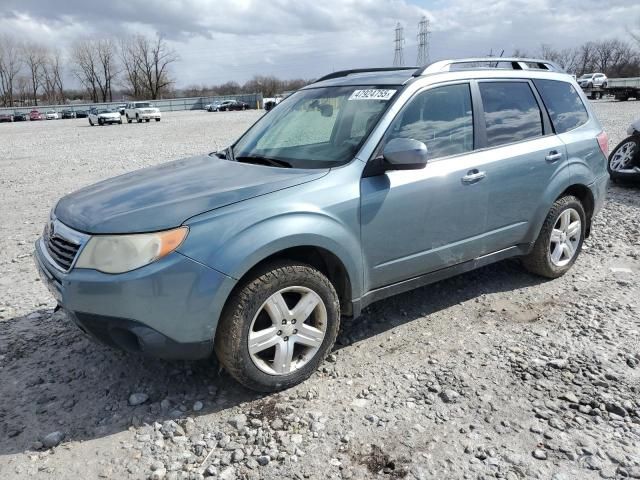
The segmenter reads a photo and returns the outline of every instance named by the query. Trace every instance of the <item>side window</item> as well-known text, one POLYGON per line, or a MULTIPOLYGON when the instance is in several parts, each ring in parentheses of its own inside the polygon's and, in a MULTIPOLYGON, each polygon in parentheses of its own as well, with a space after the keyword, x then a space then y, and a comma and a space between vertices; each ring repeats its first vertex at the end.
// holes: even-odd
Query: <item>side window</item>
POLYGON ((524 82, 480 82, 479 86, 485 115, 487 142, 487 146, 492 147, 538 137, 543 135, 542 115, 534 95, 528 83, 524 82))
POLYGON ((551 80, 534 80, 534 84, 539 92, 550 116, 556 132, 558 134, 566 132, 586 123, 589 119, 587 111, 582 101, 574 88, 570 83, 566 82, 551 80))
POLYGON ((387 134, 387 141, 394 138, 410 138, 421 141, 427 145, 430 159, 465 153, 473 150, 473 119, 470 89, 468 84, 456 84, 429 89, 419 94, 408 102, 404 108, 394 120, 387 134))

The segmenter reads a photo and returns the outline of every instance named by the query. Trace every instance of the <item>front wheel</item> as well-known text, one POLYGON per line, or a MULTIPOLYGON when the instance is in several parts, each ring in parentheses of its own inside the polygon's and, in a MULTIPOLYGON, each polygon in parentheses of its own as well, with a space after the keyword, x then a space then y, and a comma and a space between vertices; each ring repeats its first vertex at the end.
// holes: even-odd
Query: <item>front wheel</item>
POLYGON ((575 262, 581 250, 586 229, 586 215, 582 204, 575 196, 566 196, 556 200, 548 214, 538 237, 531 252, 522 259, 523 266, 531 272, 547 278, 557 278, 565 274, 575 262))
POLYGON ((132 119, 130 119, 128 115, 126 115, 126 119, 128 124, 131 124, 132 123, 132 119))
POLYGON ((339 329, 340 313, 339 299, 333 286, 326 276, 311 266, 292 262, 279 262, 267 266, 257 271, 233 294, 223 312, 215 338, 215 350, 220 362, 233 377, 247 387, 257 391, 270 392, 286 389, 305 380, 315 372, 334 344, 339 329))
POLYGON ((89 121, 90 126, 94 126, 94 124, 90 118, 89 121))
POLYGON ((156 118, 155 120, 156 122, 160 122, 161 120, 161 118, 156 118))
POLYGON ((101 126, 104 126, 104 122, 105 123, 103 119, 99 118, 98 120, 98 124, 101 126))
POLYGON ((136 114, 136 119, 137 123, 142 123, 142 119, 140 118, 138 114, 136 114))

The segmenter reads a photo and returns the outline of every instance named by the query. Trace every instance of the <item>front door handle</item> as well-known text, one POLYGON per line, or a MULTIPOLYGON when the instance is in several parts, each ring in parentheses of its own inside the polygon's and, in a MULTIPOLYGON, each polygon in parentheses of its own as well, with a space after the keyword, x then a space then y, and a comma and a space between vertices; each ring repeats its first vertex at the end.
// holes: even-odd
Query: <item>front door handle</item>
POLYGON ((473 169, 468 172, 463 178, 462 176, 462 182, 466 184, 472 184, 477 182, 485 178, 486 176, 486 172, 477 170, 478 169, 473 169))
POLYGON ((550 163, 554 163, 562 158, 562 153, 559 152, 555 150, 552 150, 545 158, 545 160, 550 163))

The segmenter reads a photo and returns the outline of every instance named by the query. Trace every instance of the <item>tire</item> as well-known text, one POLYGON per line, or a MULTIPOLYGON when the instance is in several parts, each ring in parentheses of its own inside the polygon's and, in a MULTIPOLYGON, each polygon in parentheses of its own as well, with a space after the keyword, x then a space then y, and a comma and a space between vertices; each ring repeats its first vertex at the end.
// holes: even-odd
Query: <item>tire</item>
POLYGON ((630 170, 634 167, 640 167, 640 135, 634 135, 626 138, 619 143, 614 149, 609 156, 607 164, 607 169, 612 180, 617 181, 626 181, 635 182, 640 181, 640 172, 621 172, 620 169, 630 170))
POLYGON ((136 114, 136 119, 137 123, 142 123, 142 119, 140 118, 138 114, 136 114))
MULTIPOLYGON (((272 392, 289 388, 307 379, 316 371, 334 344, 339 329, 340 317, 340 308, 338 296, 333 286, 326 276, 311 266, 297 262, 281 261, 259 269, 233 293, 223 311, 215 337, 215 351, 221 364, 238 382, 255 391, 272 392), (277 298, 284 302, 287 309, 292 309, 285 315, 295 315, 295 309, 300 299, 306 295, 318 302, 306 319, 298 319, 275 315, 283 320, 273 319, 267 311, 267 300, 277 298), (249 343, 250 331, 255 333, 259 323, 262 329, 275 329, 268 337, 276 343, 250 354, 249 343), (301 325, 314 327, 311 331, 317 334, 313 348, 292 340, 301 325), (278 368, 274 360, 280 345, 293 347, 288 362, 296 362, 289 369, 283 363, 280 373, 275 372, 278 368)), ((280 312, 276 306, 274 312, 280 312)))
POLYGON ((121 118, 118 122, 118 124, 122 125, 123 123, 122 119, 121 118))
POLYGON ((529 271, 537 275, 552 279, 562 276, 572 267, 580 253, 584 239, 586 228, 586 215, 582 204, 575 196, 565 196, 555 201, 547 216, 537 239, 531 252, 522 259, 523 266, 529 271), (562 256, 557 263, 552 260, 552 251, 553 243, 557 246, 558 242, 552 242, 552 231, 562 231, 562 220, 560 216, 570 214, 571 219, 567 226, 573 225, 575 220, 580 219, 580 224, 578 229, 579 237, 567 235, 566 241, 572 244, 573 253, 569 257, 561 246, 562 256), (571 241, 572 237, 575 241, 571 241))
POLYGON ((130 119, 128 115, 126 115, 126 119, 128 124, 131 124, 132 123, 132 119, 130 119))
POLYGON ((161 120, 161 118, 156 118, 155 120, 156 122, 160 122, 161 120))
POLYGON ((99 118, 98 120, 98 124, 101 126, 104 126, 105 123, 104 120, 99 118))
POLYGON ((150 122, 150 119, 147 118, 146 120, 145 118, 145 122, 148 123, 150 122))
POLYGON ((89 121, 90 126, 94 126, 94 124, 90 118, 89 121))

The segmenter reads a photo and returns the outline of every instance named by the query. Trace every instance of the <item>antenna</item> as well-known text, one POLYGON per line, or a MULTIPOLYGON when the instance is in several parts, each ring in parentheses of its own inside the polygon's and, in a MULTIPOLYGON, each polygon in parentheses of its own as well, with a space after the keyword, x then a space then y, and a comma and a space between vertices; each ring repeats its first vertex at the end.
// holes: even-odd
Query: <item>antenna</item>
POLYGON ((429 38, 430 34, 429 27, 429 20, 424 15, 419 23, 418 35, 417 36, 418 40, 418 44, 417 65, 421 66, 429 64, 429 38))
POLYGON ((399 22, 398 22, 395 29, 395 49, 393 65, 396 66, 403 66, 404 64, 403 48, 404 44, 404 37, 403 28, 399 22))

